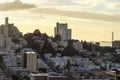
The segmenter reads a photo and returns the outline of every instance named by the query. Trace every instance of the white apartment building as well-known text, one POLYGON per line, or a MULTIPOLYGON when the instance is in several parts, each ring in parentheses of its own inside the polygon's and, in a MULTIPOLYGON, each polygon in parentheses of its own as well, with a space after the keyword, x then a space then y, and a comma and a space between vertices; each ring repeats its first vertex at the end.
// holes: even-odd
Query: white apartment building
POLYGON ((34 52, 25 52, 23 56, 22 55, 23 59, 23 67, 31 71, 32 72, 36 72, 37 64, 37 54, 34 52))

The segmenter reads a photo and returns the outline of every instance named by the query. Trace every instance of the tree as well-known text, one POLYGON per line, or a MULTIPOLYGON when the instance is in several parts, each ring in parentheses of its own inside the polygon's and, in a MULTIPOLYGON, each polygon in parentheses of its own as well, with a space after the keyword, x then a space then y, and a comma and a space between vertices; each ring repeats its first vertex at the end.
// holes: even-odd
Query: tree
POLYGON ((62 56, 71 56, 71 57, 77 54, 78 54, 78 53, 74 47, 73 48, 73 43, 70 39, 68 42, 68 45, 65 49, 62 54, 62 56))
POLYGON ((96 57, 97 55, 93 53, 94 54, 89 55, 92 57, 96 57))
POLYGON ((12 80, 18 80, 18 77, 15 75, 10 76, 12 77, 12 80))
POLYGON ((93 45, 93 43, 91 42, 89 43, 85 41, 83 43, 83 48, 89 50, 87 51, 92 51, 93 45))
POLYGON ((39 72, 46 73, 47 72, 46 68, 39 68, 39 72))
POLYGON ((28 43, 30 46, 33 42, 33 39, 32 39, 34 35, 32 34, 34 33, 28 33, 24 35, 24 38, 28 43))
POLYGON ((60 41, 61 40, 61 36, 59 35, 55 35, 55 41, 60 41))
POLYGON ((48 35, 45 33, 43 33, 42 36, 43 40, 47 40, 48 39, 48 35))
POLYGON ((39 29, 37 29, 33 32, 34 36, 41 36, 41 33, 39 29))
POLYGON ((86 49, 87 47, 87 42, 85 40, 83 43, 83 48, 86 49))
POLYGON ((16 44, 20 42, 18 39, 12 39, 12 43, 13 42, 16 44))
POLYGON ((100 46, 100 43, 98 42, 95 43, 96 46, 100 46))
POLYGON ((29 80, 31 79, 27 76, 25 76, 20 79, 21 80, 29 80))
POLYGON ((15 53, 20 53, 21 49, 19 48, 17 49, 15 49, 15 53))
POLYGON ((41 51, 43 55, 43 53, 54 53, 55 51, 56 50, 52 47, 51 43, 49 43, 46 39, 44 46, 43 46, 41 51))

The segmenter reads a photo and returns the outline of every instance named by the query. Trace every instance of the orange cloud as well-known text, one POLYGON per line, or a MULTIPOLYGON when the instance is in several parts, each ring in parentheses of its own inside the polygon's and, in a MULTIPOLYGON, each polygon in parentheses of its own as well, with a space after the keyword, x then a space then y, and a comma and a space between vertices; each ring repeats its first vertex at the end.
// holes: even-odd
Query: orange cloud
POLYGON ((37 7, 33 4, 22 3, 21 1, 17 0, 14 1, 14 2, 0 3, 0 11, 5 11, 16 10, 20 10, 33 8, 37 7))
POLYGON ((97 20, 102 21, 116 22, 120 22, 120 16, 114 15, 104 14, 100 14, 91 12, 83 11, 66 11, 52 8, 37 8, 33 10, 30 12, 39 13, 40 13, 52 15, 64 16, 76 18, 83 19, 97 20))
POLYGON ((113 7, 118 8, 120 8, 120 3, 118 3, 113 6, 113 7))

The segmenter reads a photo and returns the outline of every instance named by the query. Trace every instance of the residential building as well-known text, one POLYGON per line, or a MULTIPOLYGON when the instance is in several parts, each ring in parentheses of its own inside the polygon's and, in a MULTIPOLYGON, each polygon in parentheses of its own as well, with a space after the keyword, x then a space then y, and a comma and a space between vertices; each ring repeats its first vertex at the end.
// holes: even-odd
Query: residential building
POLYGON ((74 41, 73 43, 73 47, 78 51, 83 49, 83 44, 79 41, 74 41))
POLYGON ((30 80, 49 80, 48 77, 50 75, 43 73, 35 74, 31 73, 30 76, 30 80))
POLYGON ((71 29, 68 29, 68 24, 66 23, 61 23, 57 22, 56 25, 56 27, 54 29, 54 35, 57 36, 55 35, 60 35, 62 41, 63 40, 70 40, 71 39, 72 31, 71 29))
POLYGON ((34 73, 30 74, 30 80, 72 80, 67 76, 52 76, 48 74, 43 73, 33 74, 34 73))
POLYGON ((57 50, 58 44, 57 42, 53 42, 51 43, 53 48, 56 50, 57 50))
POLYGON ((120 41, 118 40, 112 42, 112 47, 118 49, 120 49, 120 41))
POLYGON ((2 33, 0 36, 0 48, 3 48, 10 49, 11 47, 12 42, 11 38, 6 38, 2 33))
POLYGON ((17 67, 10 67, 10 69, 9 69, 11 74, 15 75, 19 77, 21 77, 26 76, 30 74, 29 70, 25 69, 27 68, 17 67))
POLYGON ((23 67, 31 71, 32 72, 36 72, 37 64, 37 54, 34 52, 25 52, 23 56, 22 55, 23 59, 23 67))
POLYGON ((50 75, 49 80, 72 80, 67 76, 51 76, 50 75))
POLYGON ((50 72, 51 70, 49 66, 41 59, 39 59, 41 58, 37 59, 37 68, 38 70, 43 69, 47 72, 50 72))
POLYGON ((5 45, 5 39, 3 35, 1 33, 0 36, 0 48, 3 48, 5 45))
POLYGON ((11 48, 12 40, 11 38, 6 38, 5 41, 5 48, 9 50, 11 48))
POLYGON ((68 41, 59 41, 58 45, 61 46, 65 47, 65 49, 68 45, 68 41))
POLYGON ((117 49, 115 50, 117 54, 120 54, 120 49, 117 49))
POLYGON ((9 22, 9 18, 7 16, 5 19, 5 24, 0 25, 0 33, 2 34, 7 38, 19 38, 22 34, 17 28, 17 27, 13 25, 15 24, 10 24, 9 22))

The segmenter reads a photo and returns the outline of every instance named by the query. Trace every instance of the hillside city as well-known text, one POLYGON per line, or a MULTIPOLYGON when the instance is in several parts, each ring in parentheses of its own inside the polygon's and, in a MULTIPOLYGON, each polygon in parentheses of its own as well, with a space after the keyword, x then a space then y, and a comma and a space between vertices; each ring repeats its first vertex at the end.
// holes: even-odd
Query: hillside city
POLYGON ((68 23, 61 23, 57 22, 55 27, 54 30, 54 37, 52 36, 48 36, 48 34, 44 33, 42 33, 39 29, 35 29, 32 33, 27 33, 27 29, 25 34, 23 35, 19 30, 13 23, 9 23, 9 19, 7 16, 5 19, 5 23, 0 25, 0 80, 119 80, 120 72, 119 74, 120 66, 120 40, 113 40, 112 42, 112 46, 101 46, 99 42, 95 42, 95 43, 82 40, 72 39, 72 29, 69 29, 68 23))

